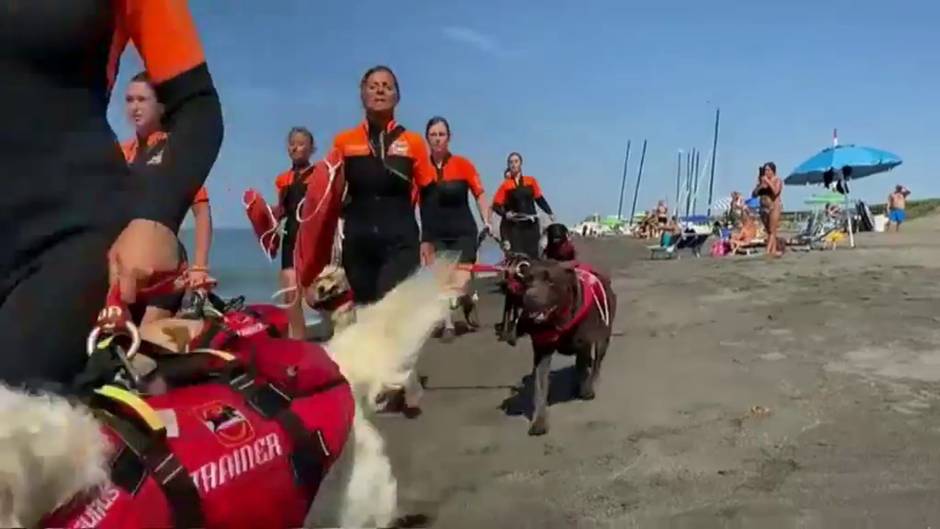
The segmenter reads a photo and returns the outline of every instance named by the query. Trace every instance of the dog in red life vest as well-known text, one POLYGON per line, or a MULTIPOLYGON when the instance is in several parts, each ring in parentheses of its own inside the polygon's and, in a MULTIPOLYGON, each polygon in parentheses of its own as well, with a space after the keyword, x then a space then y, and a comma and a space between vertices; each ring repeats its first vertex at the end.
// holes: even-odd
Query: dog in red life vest
MULTIPOLYGON (((120 460, 132 455, 120 449, 119 428, 84 406, 56 396, 28 394, 0 385, 0 527, 95 527, 128 529, 187 525, 187 507, 198 506, 203 528, 380 527, 391 525, 397 514, 397 484, 381 435, 372 422, 378 397, 387 387, 402 386, 412 378, 420 349, 446 311, 446 280, 454 263, 441 262, 431 271, 421 271, 399 285, 377 303, 360 308, 358 321, 335 335, 325 346, 271 337, 264 333, 237 337, 228 345, 233 357, 255 359, 253 377, 231 379, 231 383, 170 384, 166 393, 142 397, 153 416, 139 415, 147 421, 158 421, 165 431, 169 457, 142 459, 149 472, 135 474, 133 464, 128 472, 114 473, 120 460), (325 456, 314 466, 297 464, 300 444, 283 421, 265 419, 259 409, 247 404, 233 388, 244 387, 243 381, 287 380, 277 387, 298 392, 288 406, 306 431, 316 432, 306 439, 325 456), (177 502, 181 490, 195 494, 189 504, 177 502)), ((180 355, 184 359, 198 358, 194 352, 180 355)))
POLYGON ((552 355, 557 352, 563 355, 576 357, 576 369, 578 376, 577 397, 588 401, 595 397, 595 385, 610 343, 616 310, 617 299, 607 276, 585 264, 574 261, 560 262, 552 260, 539 260, 531 263, 523 272, 522 314, 519 323, 519 335, 528 334, 531 338, 534 352, 533 379, 533 413, 529 430, 529 435, 542 435, 548 432, 547 408, 552 355))

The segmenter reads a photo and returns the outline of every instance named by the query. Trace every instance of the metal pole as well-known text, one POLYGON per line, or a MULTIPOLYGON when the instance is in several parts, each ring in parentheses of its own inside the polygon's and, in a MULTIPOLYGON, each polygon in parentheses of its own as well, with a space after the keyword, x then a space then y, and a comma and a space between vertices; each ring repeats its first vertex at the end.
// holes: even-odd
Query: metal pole
POLYGON ((676 186, 676 190, 675 201, 673 207, 674 214, 678 216, 679 209, 680 189, 681 172, 682 162, 682 152, 680 149, 677 154, 677 167, 676 186))
POLYGON ((636 205, 638 197, 638 192, 640 185, 645 161, 645 157, 647 145, 647 141, 648 140, 644 139, 640 163, 636 182, 635 189, 631 211, 631 220, 635 214, 636 205))
MULTIPOLYGON (((621 187, 617 213, 618 221, 622 221, 622 214, 623 198, 625 187, 626 180, 627 176, 627 167, 630 155, 631 145, 631 140, 628 140, 625 157, 623 170, 621 187)), ((630 221, 632 224, 632 216, 630 221)))
POLYGON ((691 211, 692 183, 692 155, 694 151, 694 148, 690 148, 686 155, 686 192, 687 190, 685 205, 685 216, 688 217, 691 211))
POLYGON ((714 131, 713 145, 710 172, 710 179, 708 197, 708 208, 707 215, 711 218, 711 207, 713 200, 714 182, 718 140, 720 116, 720 107, 716 109, 716 115, 714 131))
POLYGON ((696 148, 693 161, 693 171, 694 179, 692 205, 692 215, 696 215, 697 209, 698 188, 700 172, 700 153, 696 148))

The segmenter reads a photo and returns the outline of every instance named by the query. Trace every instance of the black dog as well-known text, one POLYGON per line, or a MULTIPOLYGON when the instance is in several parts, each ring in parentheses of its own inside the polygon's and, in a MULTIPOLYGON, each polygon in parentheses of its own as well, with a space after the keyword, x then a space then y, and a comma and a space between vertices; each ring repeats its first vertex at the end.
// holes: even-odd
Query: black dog
POLYGON ((569 231, 565 225, 558 223, 552 223, 546 229, 546 246, 541 257, 545 259, 550 259, 560 261, 572 261, 576 259, 576 251, 569 237, 569 231))
POLYGON ((507 252, 501 266, 503 270, 500 280, 500 289, 504 297, 504 306, 501 320, 495 327, 499 341, 504 341, 515 347, 518 334, 517 324, 522 311, 524 288, 524 275, 529 266, 530 258, 524 254, 507 252))
POLYGON ((576 368, 578 375, 577 397, 587 401, 595 398, 595 384, 610 343, 612 326, 616 311, 616 296, 607 277, 583 264, 545 260, 530 263, 523 272, 524 293, 522 297, 523 312, 518 325, 519 334, 529 334, 532 340, 534 356, 533 369, 533 413, 528 435, 544 435, 548 430, 547 407, 552 355, 556 352, 567 356, 576 355, 576 368))

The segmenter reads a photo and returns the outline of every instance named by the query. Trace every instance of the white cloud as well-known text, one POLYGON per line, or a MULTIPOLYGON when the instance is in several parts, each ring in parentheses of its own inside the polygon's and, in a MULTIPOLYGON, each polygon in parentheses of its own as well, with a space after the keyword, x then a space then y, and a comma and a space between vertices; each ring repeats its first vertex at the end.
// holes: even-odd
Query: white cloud
POLYGON ((494 38, 480 32, 467 27, 459 26, 447 26, 442 29, 444 36, 453 41, 460 44, 468 45, 480 51, 491 54, 501 54, 504 50, 494 38))

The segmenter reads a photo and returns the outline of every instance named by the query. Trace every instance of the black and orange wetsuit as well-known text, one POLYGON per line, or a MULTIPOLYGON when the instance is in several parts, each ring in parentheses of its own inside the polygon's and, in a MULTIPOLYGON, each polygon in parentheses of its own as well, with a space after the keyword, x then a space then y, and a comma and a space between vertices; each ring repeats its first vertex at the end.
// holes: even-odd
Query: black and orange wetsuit
POLYGON ((478 228, 468 203, 468 191, 477 199, 484 192, 477 170, 471 162, 464 157, 448 154, 439 167, 431 161, 435 174, 434 181, 422 188, 420 209, 421 213, 422 242, 432 242, 437 251, 459 251, 461 263, 472 263, 476 262, 478 228))
MULTIPOLYGON (((161 130, 151 134, 144 140, 136 136, 120 145, 127 163, 132 167, 132 173, 139 174, 149 166, 160 165, 163 161, 163 155, 168 143, 169 135, 161 130)), ((186 292, 181 292, 154 297, 148 300, 147 305, 166 310, 175 314, 181 307, 186 292)), ((192 201, 193 205, 209 202, 208 192, 205 186, 201 186, 192 201)), ((139 321, 143 316, 146 305, 139 304, 130 307, 135 321, 139 321)), ((182 242, 178 241, 177 247, 181 261, 188 261, 187 252, 182 242)))
POLYGON ((494 195, 492 208, 494 212, 501 216, 500 229, 501 238, 510 243, 511 251, 523 253, 534 259, 539 257, 539 241, 541 236, 540 225, 537 217, 536 204, 547 214, 552 215, 552 211, 547 201, 542 194, 538 181, 532 176, 506 177, 494 195), (528 218, 518 219, 507 218, 509 213, 529 216, 528 218))
POLYGON ((285 221, 281 252, 282 270, 295 268, 293 262, 295 245, 299 223, 297 217, 297 208, 307 192, 307 181, 314 169, 313 165, 309 164, 305 167, 296 167, 282 173, 276 177, 275 184, 277 192, 279 209, 283 212, 285 221))
POLYGON ((0 379, 15 384, 31 378, 66 380, 82 368, 85 359, 84 342, 104 301, 108 281, 106 253, 122 228, 133 218, 152 219, 176 231, 216 158, 222 137, 221 110, 191 15, 182 0, 33 0, 0 3, 0 168, 0 175, 8 181, 0 198, 0 229, 6 236, 0 252, 0 338, 5 352, 0 356, 0 379), (165 109, 164 125, 171 138, 163 154, 162 164, 129 169, 106 114, 121 54, 130 41, 138 49, 165 109), (132 177, 129 172, 156 173, 151 177, 132 177))
POLYGON ((347 186, 343 216, 343 233, 342 262, 357 303, 369 303, 377 300, 408 276, 420 265, 419 250, 419 232, 415 211, 419 190, 433 180, 434 174, 429 162, 429 155, 421 136, 405 129, 393 121, 384 128, 363 123, 336 136, 333 147, 343 154, 347 186))

